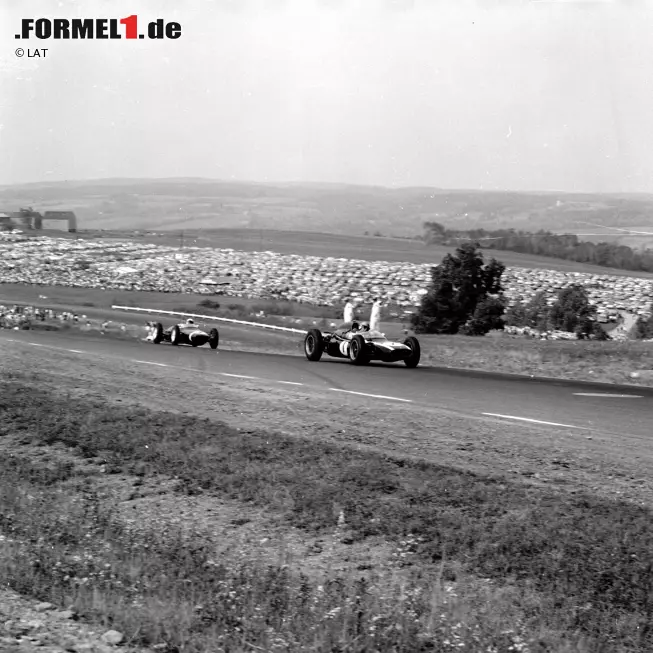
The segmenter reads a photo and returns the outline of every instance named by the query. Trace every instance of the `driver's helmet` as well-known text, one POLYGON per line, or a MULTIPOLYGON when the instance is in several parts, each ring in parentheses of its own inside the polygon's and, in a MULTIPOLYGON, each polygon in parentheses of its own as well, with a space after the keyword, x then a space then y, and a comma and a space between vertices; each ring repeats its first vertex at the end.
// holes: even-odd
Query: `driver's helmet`
POLYGON ((354 320, 351 325, 351 331, 358 331, 360 327, 359 322, 354 320))
POLYGON ((193 325, 195 324, 193 319, 192 318, 188 318, 186 321, 186 325, 193 325))
POLYGON ((366 332, 370 331, 370 323, 368 322, 362 322, 360 325, 360 331, 366 332))

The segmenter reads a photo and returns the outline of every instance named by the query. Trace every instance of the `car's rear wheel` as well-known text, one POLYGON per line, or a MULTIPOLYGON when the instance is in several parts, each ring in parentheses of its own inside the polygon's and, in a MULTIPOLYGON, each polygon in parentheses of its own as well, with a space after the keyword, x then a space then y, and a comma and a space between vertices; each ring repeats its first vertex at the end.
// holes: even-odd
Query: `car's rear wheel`
POLYGON ((324 343, 321 331, 318 329, 313 328, 308 331, 305 337, 304 344, 305 355, 309 361, 319 361, 324 351, 324 343))
POLYGON ((409 368, 416 368, 419 363, 421 355, 421 349, 419 341, 415 337, 411 336, 404 340, 403 344, 407 345, 411 349, 411 353, 409 355, 404 361, 405 365, 409 368))
POLYGON ((170 335, 170 340, 171 344, 176 346, 179 345, 181 337, 181 333, 178 325, 174 325, 171 330, 170 335))
POLYGON ((362 335, 355 335, 350 342, 349 353, 349 357, 352 363, 356 365, 365 365, 370 361, 366 347, 366 341, 362 335))
POLYGON ((163 327, 161 323, 156 323, 153 328, 155 330, 151 341, 155 344, 159 344, 163 339, 163 327))
POLYGON ((217 328, 212 328, 209 332, 209 338, 208 342, 211 349, 217 349, 219 342, 219 333, 217 328))

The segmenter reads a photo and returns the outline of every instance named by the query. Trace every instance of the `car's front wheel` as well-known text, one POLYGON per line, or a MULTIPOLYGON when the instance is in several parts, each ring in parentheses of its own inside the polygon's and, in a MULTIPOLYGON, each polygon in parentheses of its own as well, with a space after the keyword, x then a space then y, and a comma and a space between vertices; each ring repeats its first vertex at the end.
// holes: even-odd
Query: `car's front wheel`
POLYGON ((219 342, 219 333, 217 328, 212 328, 209 332, 209 338, 208 342, 211 349, 217 349, 219 342))
POLYGON ((356 365, 364 365, 369 362, 369 358, 366 347, 366 341, 362 335, 357 334, 351 340, 349 348, 349 357, 352 363, 356 365))
POLYGON ((163 327, 161 323, 156 323, 153 328, 154 328, 154 333, 151 341, 155 344, 159 344, 163 339, 163 327))
POLYGON ((308 331, 305 337, 304 344, 305 354, 308 360, 316 362, 320 360, 324 350, 324 343, 321 331, 318 329, 313 328, 308 331))
POLYGON ((170 340, 171 344, 176 346, 180 344, 181 332, 178 325, 174 325, 171 330, 170 335, 170 340))

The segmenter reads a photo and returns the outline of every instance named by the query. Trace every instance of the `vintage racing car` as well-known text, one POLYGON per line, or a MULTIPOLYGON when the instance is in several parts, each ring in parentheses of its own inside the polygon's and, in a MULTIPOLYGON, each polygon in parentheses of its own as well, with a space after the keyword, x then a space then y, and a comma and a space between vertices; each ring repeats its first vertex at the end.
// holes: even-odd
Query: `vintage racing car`
POLYGON ((409 337, 401 342, 390 340, 381 332, 374 330, 361 330, 355 321, 343 324, 333 331, 325 332, 315 328, 308 330, 304 340, 304 348, 306 356, 309 361, 319 361, 324 353, 337 358, 348 358, 353 364, 364 365, 373 360, 381 361, 385 363, 403 361, 408 368, 415 368, 419 363, 421 352, 419 341, 414 337, 409 337))
POLYGON ((201 346, 208 343, 211 349, 217 349, 219 342, 219 333, 217 328, 211 328, 208 332, 201 329, 191 320, 187 320, 186 323, 176 324, 166 329, 164 329, 161 323, 151 323, 151 332, 146 339, 156 344, 163 342, 168 342, 173 345, 187 344, 196 347, 201 346))

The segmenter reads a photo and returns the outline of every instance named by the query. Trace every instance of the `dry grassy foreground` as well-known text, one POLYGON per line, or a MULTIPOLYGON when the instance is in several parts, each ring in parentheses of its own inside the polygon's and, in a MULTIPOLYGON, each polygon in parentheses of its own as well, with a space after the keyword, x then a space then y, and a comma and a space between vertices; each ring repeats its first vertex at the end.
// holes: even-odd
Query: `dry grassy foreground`
POLYGON ((653 492, 648 483, 653 466, 647 442, 581 441, 567 433, 500 425, 447 412, 381 406, 371 401, 347 400, 336 416, 310 391, 288 393, 247 382, 213 382, 201 389, 194 382, 175 386, 157 371, 127 362, 82 359, 59 351, 44 359, 33 351, 1 343, 4 376, 0 379, 0 583, 13 589, 62 606, 73 604, 84 619, 124 632, 128 642, 165 651, 651 651, 653 492))

